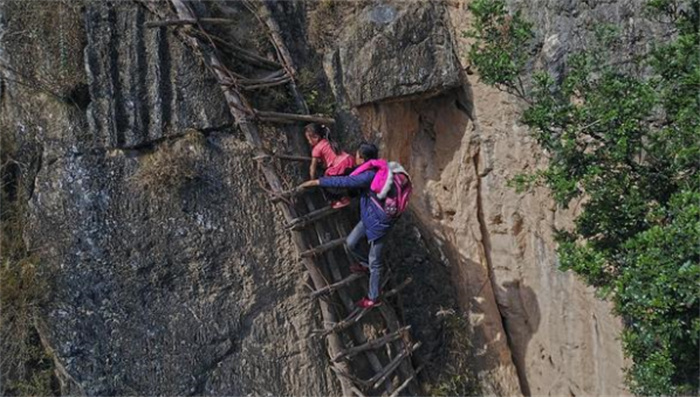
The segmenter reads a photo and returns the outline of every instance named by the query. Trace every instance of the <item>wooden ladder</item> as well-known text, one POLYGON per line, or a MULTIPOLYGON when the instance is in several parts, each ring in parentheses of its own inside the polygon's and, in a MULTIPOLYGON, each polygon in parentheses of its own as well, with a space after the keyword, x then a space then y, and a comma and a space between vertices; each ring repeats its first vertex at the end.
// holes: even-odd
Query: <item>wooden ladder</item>
MULTIPOLYGON (((271 60, 207 32, 203 25, 232 22, 227 19, 208 15, 206 3, 200 1, 168 0, 172 8, 161 7, 161 3, 144 0, 139 3, 159 18, 147 23, 146 27, 172 26, 176 36, 199 56, 220 85, 232 116, 253 149, 253 159, 257 161, 270 190, 271 198, 281 211, 300 254, 300 258, 312 280, 314 291, 309 295, 320 305, 324 328, 312 332, 311 337, 326 338, 331 367, 340 383, 343 395, 380 395, 397 396, 403 393, 420 395, 420 388, 415 378, 423 367, 414 368, 411 358, 413 352, 420 347, 421 342, 413 343, 410 336, 410 326, 404 326, 387 299, 397 294, 412 281, 410 277, 392 289, 382 294, 383 304, 371 309, 356 308, 349 289, 367 286, 366 276, 358 274, 342 275, 341 260, 350 263, 343 245, 350 226, 337 215, 342 211, 329 207, 317 208, 307 191, 295 188, 284 191, 282 179, 273 166, 272 161, 306 161, 311 159, 300 154, 289 155, 272 153, 265 149, 258 130, 258 123, 282 123, 313 122, 333 124, 334 119, 310 114, 294 78, 296 74, 291 57, 283 41, 279 27, 265 2, 243 1, 245 7, 267 33, 276 53, 276 60, 271 60), (285 113, 257 110, 252 107, 242 92, 286 84, 298 113, 285 113), (220 46, 235 54, 237 60, 271 72, 261 78, 248 78, 228 68, 220 51, 220 46), (382 335, 368 340, 362 325, 368 323, 380 329, 382 335)), ((384 283, 390 279, 386 273, 384 283)))

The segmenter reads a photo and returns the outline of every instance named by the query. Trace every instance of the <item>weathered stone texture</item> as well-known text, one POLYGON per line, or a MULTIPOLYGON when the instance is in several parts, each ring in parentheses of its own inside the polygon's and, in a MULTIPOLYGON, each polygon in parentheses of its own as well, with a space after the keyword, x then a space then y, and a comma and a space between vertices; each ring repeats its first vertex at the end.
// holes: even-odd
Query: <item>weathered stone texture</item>
POLYGON ((324 345, 308 337, 310 330, 320 327, 315 306, 306 301, 305 278, 288 235, 258 181, 258 171, 243 137, 233 128, 219 87, 208 77, 206 69, 165 29, 144 30, 143 23, 152 18, 134 2, 85 2, 83 11, 58 2, 38 2, 27 9, 22 1, 1 3, 2 17, 15 22, 22 12, 22 24, 5 24, 0 47, 16 50, 4 53, 3 61, 23 69, 23 76, 43 76, 44 66, 63 54, 67 60, 84 60, 69 78, 53 80, 52 93, 7 79, 3 84, 1 126, 5 138, 36 147, 38 159, 29 206, 29 220, 25 237, 29 247, 41 258, 42 273, 50 279, 52 290, 43 328, 58 361, 72 379, 64 393, 98 395, 153 394, 166 395, 335 395, 338 389, 328 369, 324 345), (50 60, 26 66, 22 61, 46 39, 40 25, 53 16, 85 22, 72 24, 68 35, 84 37, 83 46, 65 46, 43 53, 50 60), (173 173, 160 178, 182 181, 165 190, 141 183, 168 161, 186 164, 173 170, 187 174, 196 166, 190 178, 173 173), (80 86, 89 95, 77 103, 64 96, 80 86), (37 40, 24 42, 12 41, 21 29, 37 40), (155 161, 163 153, 171 153, 164 164, 155 161))
POLYGON ((229 120, 228 110, 216 85, 191 50, 175 42, 171 28, 144 28, 147 18, 152 19, 148 11, 129 2, 97 2, 89 6, 84 14, 87 40, 84 56, 91 101, 87 112, 90 128, 94 133, 94 144, 111 147, 133 146, 176 133, 185 128, 204 128, 223 124, 229 120))
POLYGON ((352 106, 394 98, 439 91, 459 84, 458 73, 458 64, 452 51, 453 47, 451 36, 445 15, 446 10, 442 3, 424 2, 391 1, 371 4, 348 21, 340 39, 341 43, 338 47, 340 66, 343 72, 343 83, 352 106))
MULTIPOLYGON (((54 295, 47 310, 47 337, 74 383, 71 393, 110 394, 322 395, 337 394, 321 342, 306 339, 311 328, 319 328, 316 306, 303 299, 303 274, 272 206, 262 192, 246 145, 233 128, 222 94, 199 61, 164 28, 146 30, 142 24, 152 17, 133 2, 81 2, 0 2, 0 59, 40 83, 30 87, 6 79, 0 90, 2 132, 39 155, 31 162, 30 226, 25 236, 29 246, 41 256, 44 273, 52 278, 54 295), (155 187, 141 184, 139 180, 164 150, 198 163, 197 175, 175 188, 154 196, 155 187)), ((363 124, 364 134, 380 140, 385 154, 409 167, 416 187, 412 205, 417 227, 403 223, 393 238, 389 259, 399 263, 395 271, 416 273, 416 283, 405 291, 406 318, 425 345, 417 360, 441 353, 438 312, 457 303, 468 313, 475 365, 486 395, 621 395, 623 358, 618 338, 621 325, 605 304, 571 274, 558 271, 552 227, 569 225, 576 210, 558 210, 544 190, 519 195, 506 185, 515 174, 543 166, 540 151, 517 120, 520 109, 512 98, 480 83, 475 75, 465 87, 460 68, 470 44, 458 34, 470 24, 465 2, 388 1, 363 3, 344 16, 334 43, 320 55, 340 107, 339 117, 352 136, 344 137, 346 143, 360 140, 352 126, 363 124), (439 254, 426 254, 427 246, 438 247, 439 254)), ((639 51, 649 44, 642 38, 656 28, 641 20, 636 1, 579 2, 567 0, 511 1, 533 21, 542 44, 535 61, 555 73, 563 71, 568 53, 590 43, 590 35, 581 34, 597 20, 619 23, 630 38, 641 37, 629 51, 639 51)), ((302 14, 302 6, 277 5, 276 16, 302 14)), ((304 27, 296 20, 281 26, 304 27)))
MULTIPOLYGON (((507 185, 516 174, 545 166, 546 158, 518 121, 521 108, 514 98, 480 83, 476 75, 465 81, 465 90, 444 91, 441 96, 429 98, 398 98, 358 107, 365 134, 381 140, 385 155, 409 166, 416 187, 413 208, 418 218, 440 243, 453 248, 452 275, 460 302, 470 315, 475 348, 475 365, 481 376, 485 393, 546 395, 625 394, 622 368, 626 365, 618 340, 622 322, 610 314, 610 305, 596 298, 594 292, 572 274, 558 271, 552 228, 570 226, 579 206, 574 202, 569 211, 558 208, 543 189, 520 195, 507 185)), ((658 26, 641 19, 641 3, 628 1, 602 2, 541 1, 537 2, 510 2, 532 20, 542 46, 535 48, 533 66, 542 66, 557 75, 564 71, 568 54, 594 44, 591 31, 600 23, 615 23, 623 32, 624 56, 648 49, 650 36, 657 34, 658 26)), ((470 26, 470 18, 465 2, 450 2, 449 13, 456 37, 470 26)), ((465 39, 455 39, 456 51, 465 65, 470 42, 465 39)), ((433 95, 432 89, 425 89, 426 97, 433 95)))

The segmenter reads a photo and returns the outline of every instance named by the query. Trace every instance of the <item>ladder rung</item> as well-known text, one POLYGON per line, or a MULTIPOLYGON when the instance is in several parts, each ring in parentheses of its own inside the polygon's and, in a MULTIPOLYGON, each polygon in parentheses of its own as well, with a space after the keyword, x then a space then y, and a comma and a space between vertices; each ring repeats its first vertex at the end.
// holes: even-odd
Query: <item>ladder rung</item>
POLYGON ((303 161, 308 162, 313 161, 311 157, 291 155, 280 154, 272 153, 264 154, 256 156, 252 159, 257 160, 262 160, 275 158, 283 160, 296 161, 303 161))
POLYGON ((366 397, 366 396, 356 385, 352 385, 350 388, 351 392, 352 390, 354 394, 355 393, 356 396, 361 397, 366 397))
POLYGON ((199 23, 229 24, 234 24, 237 22, 233 19, 215 18, 200 18, 198 19, 178 19, 172 20, 150 21, 145 23, 144 26, 147 28, 151 28, 168 26, 183 25, 191 25, 199 23))
POLYGON ((338 211, 340 209, 336 209, 331 206, 328 206, 323 208, 313 211, 305 215, 299 217, 295 219, 288 223, 286 227, 291 230, 298 230, 303 228, 321 219, 338 211))
POLYGON ((422 371, 425 365, 424 363, 423 365, 419 366, 409 378, 404 381, 404 383, 399 386, 390 396, 391 397, 398 397, 401 392, 402 391, 408 386, 410 382, 414 380, 418 374, 422 371))
POLYGON ((340 281, 317 290, 311 293, 309 297, 314 298, 324 294, 330 293, 352 283, 354 281, 363 277, 364 275, 360 273, 352 273, 347 277, 340 281))
POLYGON ((344 245, 346 238, 342 237, 325 243, 317 246, 301 253, 301 257, 305 258, 312 257, 335 248, 344 245))
POLYGON ((321 330, 311 332, 319 336, 325 336, 332 333, 336 333, 346 329, 360 321, 370 310, 372 308, 355 308, 346 318, 338 322, 333 324, 330 328, 326 328, 321 330))
POLYGON ((319 123, 324 124, 335 124, 335 119, 321 116, 290 113, 285 113, 268 111, 264 111, 256 110, 255 112, 258 117, 262 120, 274 121, 283 122, 287 122, 291 123, 296 121, 311 122, 319 123))
POLYGON ((336 363, 344 358, 349 358, 364 351, 377 348, 385 345, 403 337, 408 330, 412 327, 409 325, 401 328, 396 331, 376 339, 370 340, 361 345, 352 347, 344 351, 341 352, 331 360, 336 363))
POLYGON ((382 298, 388 298, 397 294, 407 286, 413 281, 412 277, 408 277, 400 284, 391 290, 385 293, 380 296, 382 298))
POLYGON ((274 202, 282 200, 291 198, 301 194, 306 191, 308 190, 300 187, 296 187, 286 191, 282 191, 274 194, 271 199, 274 202))
POLYGON ((420 341, 407 349, 402 350, 400 354, 398 355, 379 373, 366 382, 366 384, 371 385, 375 388, 379 387, 384 380, 396 369, 404 358, 411 354, 421 346, 421 342, 420 341))
POLYGON ((282 78, 272 79, 268 81, 263 81, 255 83, 242 84, 242 88, 245 90, 252 90, 266 88, 273 87, 286 84, 291 81, 291 77, 280 77, 282 78))
POLYGON ((284 77, 288 77, 286 70, 282 69, 274 71, 263 77, 256 78, 252 78, 246 77, 240 75, 236 75, 240 83, 244 85, 252 85, 264 83, 284 77))
MULTIPOLYGON (((223 45, 227 47, 231 50, 237 55, 241 58, 245 58, 246 61, 256 64, 260 66, 271 68, 274 70, 284 70, 283 66, 276 62, 270 60, 250 51, 249 51, 242 47, 236 45, 220 38, 214 35, 206 35, 206 37, 223 45)), ((193 30, 192 33, 197 34, 198 32, 197 30, 193 30)))
POLYGON ((331 366, 331 369, 338 375, 348 380, 354 384, 354 385, 358 385, 362 387, 365 387, 364 381, 340 369, 335 366, 331 366))

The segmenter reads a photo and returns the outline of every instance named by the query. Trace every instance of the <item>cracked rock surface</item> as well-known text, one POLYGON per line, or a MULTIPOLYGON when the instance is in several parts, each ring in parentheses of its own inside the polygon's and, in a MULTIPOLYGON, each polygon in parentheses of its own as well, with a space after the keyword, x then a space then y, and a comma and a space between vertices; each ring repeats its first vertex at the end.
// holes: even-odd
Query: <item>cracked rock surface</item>
POLYGON ((346 90, 350 103, 355 106, 387 99, 436 92, 459 85, 458 66, 453 49, 452 35, 446 18, 446 10, 442 3, 393 1, 371 4, 360 11, 352 19, 344 21, 347 25, 340 39, 342 43, 338 50, 340 67, 343 71, 342 83, 346 90))
POLYGON ((336 384, 329 372, 323 344, 307 339, 310 330, 319 327, 316 307, 305 302, 304 276, 287 232, 281 227, 280 218, 259 185, 257 171, 244 138, 232 126, 221 91, 190 52, 166 29, 145 29, 142 24, 153 17, 134 2, 89 2, 81 3, 1 2, 2 61, 21 71, 25 85, 4 80, 1 121, 4 136, 30 157, 33 184, 25 240, 41 259, 42 272, 51 283, 51 296, 45 311, 45 334, 70 379, 64 393, 96 395, 336 395, 336 384), (43 55, 34 62, 26 62, 37 53, 43 55), (49 26, 61 25, 52 33, 49 26))
MULTIPOLYGON (((200 62, 165 28, 146 29, 143 25, 154 17, 131 1, 80 1, 72 2, 0 1, 0 60, 16 71, 2 73, 0 125, 4 143, 11 142, 24 171, 30 217, 24 237, 29 247, 40 256, 43 276, 51 281, 52 293, 42 328, 69 378, 64 393, 98 395, 335 395, 340 393, 322 343, 308 339, 310 330, 320 328, 317 306, 306 301, 305 277, 279 216, 260 187, 258 172, 243 138, 233 126, 222 93, 200 62)), ((460 75, 470 43, 459 35, 471 23, 465 0, 446 2, 393 1, 345 3, 331 22, 331 42, 322 49, 308 49, 305 40, 311 28, 305 7, 325 4, 278 1, 273 8, 300 69, 316 64, 325 74, 337 105, 335 132, 345 143, 371 137, 381 144, 384 156, 398 160, 411 171, 415 185, 411 212, 392 236, 388 262, 398 263, 393 273, 415 278, 403 295, 406 319, 415 337, 424 342, 415 361, 430 364, 424 375, 446 367, 439 314, 459 309, 467 315, 471 359, 485 395, 624 395, 619 320, 609 314, 609 306, 569 273, 558 271, 552 228, 571 224, 578 202, 568 211, 558 210, 543 188, 524 196, 506 185, 515 174, 543 166, 545 159, 518 120, 520 108, 513 98, 480 83, 477 76, 460 75)), ((536 61, 555 74, 563 71, 568 53, 589 43, 589 36, 579 35, 597 19, 622 25, 636 51, 648 44, 644 33, 654 29, 641 20, 637 1, 578 2, 570 0, 509 1, 534 21, 542 47, 534 49, 536 61)))

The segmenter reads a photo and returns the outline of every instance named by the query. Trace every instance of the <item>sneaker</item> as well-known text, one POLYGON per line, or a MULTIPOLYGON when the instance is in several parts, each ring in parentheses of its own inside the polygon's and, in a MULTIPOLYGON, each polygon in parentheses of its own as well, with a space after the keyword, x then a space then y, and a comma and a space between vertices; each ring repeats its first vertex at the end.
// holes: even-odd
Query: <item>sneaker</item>
POLYGON ((335 201, 334 200, 331 204, 332 208, 337 209, 339 209, 345 207, 349 205, 351 201, 349 197, 344 197, 339 200, 335 201))
POLYGON ((352 273, 369 273, 369 268, 360 264, 351 264, 349 268, 352 273))
POLYGON ((378 300, 380 299, 374 300, 372 300, 366 297, 365 297, 356 303, 356 307, 357 306, 364 309, 367 309, 378 306, 382 303, 378 300))

